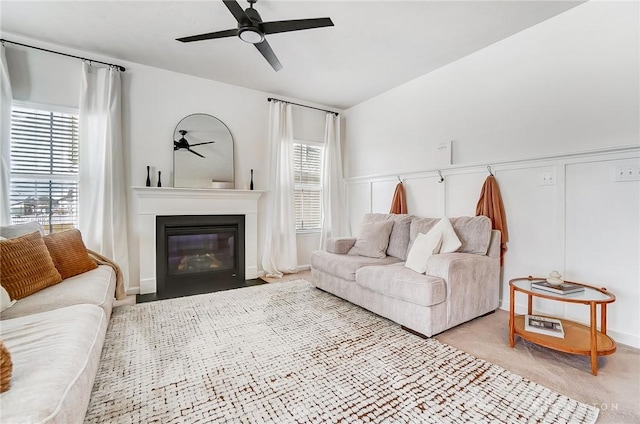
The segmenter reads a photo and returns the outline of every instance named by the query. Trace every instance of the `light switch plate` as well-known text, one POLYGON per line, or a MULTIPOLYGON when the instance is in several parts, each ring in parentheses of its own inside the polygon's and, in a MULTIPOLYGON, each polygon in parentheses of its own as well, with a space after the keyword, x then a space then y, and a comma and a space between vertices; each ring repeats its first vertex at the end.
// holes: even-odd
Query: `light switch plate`
POLYGON ((540 175, 540 185, 555 185, 556 183, 556 177, 555 172, 545 172, 540 175))

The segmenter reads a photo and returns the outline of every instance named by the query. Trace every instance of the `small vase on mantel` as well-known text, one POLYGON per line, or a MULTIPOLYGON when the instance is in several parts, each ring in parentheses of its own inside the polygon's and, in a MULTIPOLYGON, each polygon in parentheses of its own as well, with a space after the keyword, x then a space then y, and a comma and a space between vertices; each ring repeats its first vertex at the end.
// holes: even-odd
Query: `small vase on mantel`
POLYGON ((157 187, 162 187, 161 178, 161 171, 158 171, 158 180, 157 187))
POLYGON ((150 166, 145 167, 147 168, 146 186, 146 187, 150 187, 151 186, 150 173, 150 166))
POLYGON ((253 172, 253 169, 249 170, 251 171, 250 188, 250 190, 254 190, 253 172))

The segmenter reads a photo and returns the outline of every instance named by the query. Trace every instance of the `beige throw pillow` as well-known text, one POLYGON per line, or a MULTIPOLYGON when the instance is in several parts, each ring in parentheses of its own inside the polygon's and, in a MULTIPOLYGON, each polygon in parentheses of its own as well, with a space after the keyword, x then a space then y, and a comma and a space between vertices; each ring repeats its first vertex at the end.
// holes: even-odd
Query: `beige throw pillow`
POLYGON ((390 220, 388 221, 372 222, 363 224, 359 234, 353 247, 349 250, 348 254, 376 258, 385 258, 387 249, 389 242, 389 237, 395 221, 390 220))
POLYGON ((418 273, 422 274, 426 272, 427 266, 427 261, 430 256, 438 253, 441 247, 442 239, 442 232, 437 230, 432 230, 425 234, 421 232, 416 238, 407 256, 405 267, 409 268, 418 273))

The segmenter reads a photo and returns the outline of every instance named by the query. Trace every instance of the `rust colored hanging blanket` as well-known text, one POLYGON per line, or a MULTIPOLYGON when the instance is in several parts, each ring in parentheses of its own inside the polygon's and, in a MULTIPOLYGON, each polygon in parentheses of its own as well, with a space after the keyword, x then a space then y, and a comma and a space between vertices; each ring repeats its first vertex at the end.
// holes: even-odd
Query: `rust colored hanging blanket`
POLYGON ((389 213, 394 214, 408 214, 407 209, 406 198, 404 189, 402 181, 396 187, 392 201, 390 211, 389 213))
POLYGON ((482 188, 479 200, 476 207, 476 216, 483 215, 489 217, 492 224, 492 228, 501 231, 501 252, 500 256, 501 262, 501 267, 504 263, 504 255, 507 249, 506 243, 508 242, 508 234, 505 211, 498 184, 494 176, 490 175, 486 180, 482 188))

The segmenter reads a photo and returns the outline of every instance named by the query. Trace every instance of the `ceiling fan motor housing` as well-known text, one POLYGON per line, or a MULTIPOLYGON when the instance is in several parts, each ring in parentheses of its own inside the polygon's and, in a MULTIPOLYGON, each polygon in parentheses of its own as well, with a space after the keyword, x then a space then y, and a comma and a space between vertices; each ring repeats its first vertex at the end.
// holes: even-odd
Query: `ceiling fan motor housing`
POLYGON ((238 23, 238 35, 240 39, 248 43, 255 44, 260 43, 264 41, 264 33, 260 29, 258 25, 262 20, 259 14, 255 9, 251 8, 246 8, 245 13, 249 19, 238 23))

